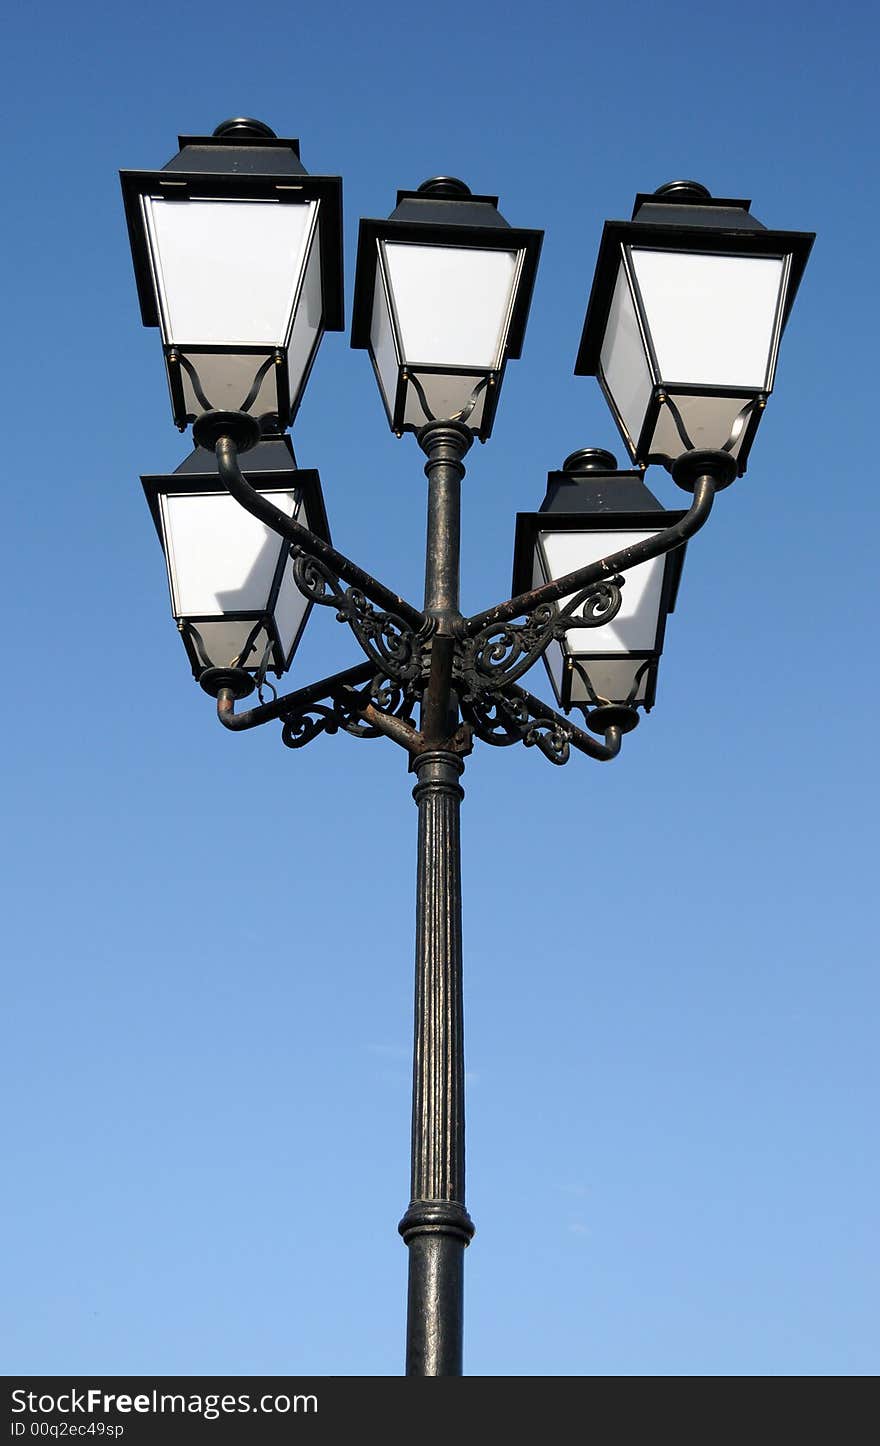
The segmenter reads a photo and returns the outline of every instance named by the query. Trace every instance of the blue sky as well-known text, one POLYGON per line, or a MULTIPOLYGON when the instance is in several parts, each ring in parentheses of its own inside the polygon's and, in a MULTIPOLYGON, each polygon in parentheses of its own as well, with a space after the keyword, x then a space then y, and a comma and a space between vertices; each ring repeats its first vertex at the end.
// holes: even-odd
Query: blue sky
MULTIPOLYGON (((515 513, 540 503, 547 473, 580 445, 622 449, 594 380, 571 375, 603 219, 629 216, 634 194, 683 175, 752 203, 766 225, 819 232, 746 477, 725 493, 688 557, 652 712, 610 767, 579 758, 555 770, 536 751, 478 749, 467 764, 464 816, 469 1205, 479 1231, 467 1257, 466 1370, 481 1375, 850 1375, 877 1371, 875 811, 876 615, 876 17, 869 7, 648 5, 334 5, 252 13, 226 1, 131 9, 90 4, 16 12, 6 38, 6 262, 5 588, 11 604, 3 828, 5 1283, 0 1358, 9 1373, 399 1374, 402 1365, 406 1255, 394 1228, 407 1202, 415 818, 403 756, 392 744, 336 737, 289 754, 275 729, 227 737, 191 678, 168 611, 164 566, 137 477, 174 468, 189 448, 171 425, 157 333, 141 329, 116 171, 164 164, 180 132, 206 132, 230 114, 252 114, 300 141, 308 169, 344 177, 348 317, 358 216, 386 216, 398 190, 445 171, 498 196, 509 222, 547 230, 523 358, 509 367, 492 442, 471 452, 464 504, 463 603, 472 612, 508 595, 515 513)), ((325 338, 294 433, 299 464, 320 468, 335 543, 415 602, 421 593, 424 483, 416 444, 389 433, 367 358, 337 333, 325 338)), ((358 661, 350 638, 325 610, 311 621, 291 685, 358 661)), ((654 468, 647 479, 667 506, 681 505, 670 479, 654 468)))

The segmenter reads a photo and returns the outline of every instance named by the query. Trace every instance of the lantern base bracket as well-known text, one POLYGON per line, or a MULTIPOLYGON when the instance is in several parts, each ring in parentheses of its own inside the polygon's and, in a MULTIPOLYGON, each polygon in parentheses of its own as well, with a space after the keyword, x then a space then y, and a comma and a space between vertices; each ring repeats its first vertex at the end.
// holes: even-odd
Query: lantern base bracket
POLYGON ((238 453, 246 452, 258 444, 261 439, 260 421, 249 413, 238 411, 212 410, 202 414, 193 424, 193 438, 197 446, 214 453, 217 442, 224 437, 230 438, 234 443, 238 453))
POLYGON ((617 728, 622 735, 631 731, 639 724, 639 715, 637 709, 624 705, 604 704, 584 712, 584 720, 587 727, 593 732, 599 735, 605 735, 610 728, 617 728))
POLYGON ((697 483, 701 477, 708 477, 712 480, 716 492, 729 486, 738 476, 738 464, 729 452, 721 450, 698 449, 684 452, 672 463, 670 469, 673 479, 680 488, 693 493, 697 483))
POLYGON ((225 689, 237 700, 249 696, 255 689, 255 680, 245 669, 232 667, 211 667, 203 670, 198 679, 201 688, 212 697, 218 698, 220 691, 225 689))

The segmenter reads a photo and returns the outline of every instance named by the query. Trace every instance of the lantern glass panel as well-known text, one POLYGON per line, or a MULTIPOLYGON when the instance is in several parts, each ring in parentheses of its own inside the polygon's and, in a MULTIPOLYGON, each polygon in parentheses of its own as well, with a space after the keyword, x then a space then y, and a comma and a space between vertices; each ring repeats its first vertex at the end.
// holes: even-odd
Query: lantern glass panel
MULTIPOLYGON (((294 642, 298 634, 309 605, 308 600, 298 588, 294 579, 292 559, 287 563, 281 583, 275 608, 275 620, 283 655, 287 659, 294 642)), ((301 515, 298 520, 308 525, 307 519, 301 515)))
POLYGON ((404 362, 415 364, 497 370, 501 365, 519 269, 519 254, 515 251, 436 245, 385 243, 383 249, 398 322, 404 362))
POLYGON ((545 652, 544 660, 557 700, 563 706, 582 705, 593 706, 597 701, 635 706, 646 702, 648 690, 656 664, 644 658, 575 656, 577 667, 568 665, 572 654, 566 652, 563 645, 554 641, 545 652), (585 672, 589 679, 592 695, 584 677, 585 672), (566 673, 568 692, 566 697, 566 673))
MULTIPOLYGON (((313 231, 310 242, 311 246, 300 296, 290 336, 288 355, 289 388, 291 397, 296 398, 307 375, 322 331, 323 305, 321 254, 317 231, 313 231)), ((264 409, 255 403, 254 413, 259 416, 264 409)))
MULTIPOLYGON (((250 395, 259 370, 265 362, 269 353, 238 353, 225 350, 221 353, 203 353, 189 346, 185 351, 197 374, 201 394, 210 406, 206 409, 243 410, 243 403, 250 395)), ((259 385, 256 395, 247 410, 257 417, 278 410, 278 396, 274 364, 267 368, 259 385)), ((180 365, 179 372, 183 393, 186 415, 198 416, 206 410, 204 403, 196 393, 194 382, 186 368, 180 365)))
POLYGON ((160 197, 145 197, 143 204, 158 297, 163 338, 167 344, 252 345, 283 346, 286 342, 307 248, 317 217, 317 202, 293 204, 260 201, 200 200, 170 200, 160 197))
MULTIPOLYGON (((668 394, 680 413, 685 430, 694 448, 715 449, 726 448, 736 460, 748 433, 748 416, 740 417, 741 412, 753 399, 755 395, 728 396, 682 395, 669 387, 668 394)), ((684 445, 669 407, 661 406, 646 451, 649 456, 677 457, 682 451, 684 445)))
MULTIPOLYGON (((475 388, 480 380, 479 376, 472 373, 462 375, 425 373, 413 368, 426 398, 430 416, 439 419, 454 417, 468 406, 475 388)), ((428 420, 422 401, 414 387, 408 386, 404 411, 404 425, 419 428, 428 420)), ((479 394, 464 424, 473 431, 479 431, 482 424, 486 398, 485 387, 479 394)))
POLYGON ((566 665, 562 644, 554 639, 548 646, 543 655, 543 660, 557 699, 562 705, 564 696, 563 682, 566 665))
MULTIPOLYGON (((283 542, 264 524, 246 512, 228 493, 164 494, 161 499, 163 526, 175 617, 209 617, 238 612, 261 613, 266 610, 283 542)), ((294 516, 297 495, 292 492, 273 492, 270 497, 287 516, 294 516)))
POLYGON ((376 266, 370 340, 376 373, 389 416, 393 418, 400 365, 395 343, 393 324, 381 266, 376 266))
POLYGON ((615 402, 626 431, 631 451, 635 450, 639 440, 645 415, 653 392, 653 381, 625 268, 621 266, 618 273, 601 354, 601 365, 606 384, 615 402))
POLYGON ((597 701, 635 706, 645 701, 655 664, 643 658, 623 658, 615 659, 586 657, 578 661, 581 666, 572 668, 570 698, 571 704, 592 704, 597 701), (586 673, 594 698, 582 673, 586 673))
POLYGON ((257 621, 251 618, 245 620, 225 619, 221 620, 201 619, 186 624, 189 630, 196 633, 201 646, 196 649, 201 661, 205 666, 239 666, 252 669, 260 667, 270 638, 265 625, 257 626, 257 621))
MULTIPOLYGON (((617 617, 600 627, 568 630, 566 648, 572 654, 651 652, 655 648, 666 559, 663 555, 627 570, 621 592, 622 602, 617 617)), ((615 532, 604 530, 600 532, 542 532, 539 538, 547 580, 560 578, 577 569, 658 534, 656 530, 615 532)))
POLYGON ((721 255, 633 248, 630 253, 662 382, 688 382, 695 385, 768 389, 772 381, 771 371, 779 320, 781 293, 787 268, 783 257, 721 255))

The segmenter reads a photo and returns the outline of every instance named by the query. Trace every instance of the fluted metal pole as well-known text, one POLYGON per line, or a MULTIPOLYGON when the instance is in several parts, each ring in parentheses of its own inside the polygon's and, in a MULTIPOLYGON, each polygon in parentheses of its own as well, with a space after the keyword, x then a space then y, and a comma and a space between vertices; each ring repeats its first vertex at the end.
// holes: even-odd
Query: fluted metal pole
POLYGON ((408 1375, 460 1375, 462 1371, 463 1254, 474 1228, 465 1208, 464 1086, 459 808, 463 792, 458 780, 464 763, 452 753, 423 753, 416 764, 418 782, 413 791, 419 812, 411 1203, 399 1228, 409 1248, 409 1272, 406 1370, 408 1375))
POLYGON ((450 689, 452 639, 459 619, 459 549, 460 483, 465 471, 462 460, 472 440, 466 429, 454 424, 432 424, 418 438, 429 459, 425 468, 429 481, 425 609, 438 622, 431 680, 422 710, 422 731, 431 745, 412 760, 417 782, 412 792, 418 807, 418 849, 411 1201, 399 1228, 409 1250, 406 1374, 418 1376, 453 1376, 462 1374, 463 1304, 463 1253, 475 1230, 465 1207, 463 1006, 462 993, 461 872, 459 816, 463 790, 459 781, 464 766, 461 754, 447 746, 457 724, 457 706, 450 689))

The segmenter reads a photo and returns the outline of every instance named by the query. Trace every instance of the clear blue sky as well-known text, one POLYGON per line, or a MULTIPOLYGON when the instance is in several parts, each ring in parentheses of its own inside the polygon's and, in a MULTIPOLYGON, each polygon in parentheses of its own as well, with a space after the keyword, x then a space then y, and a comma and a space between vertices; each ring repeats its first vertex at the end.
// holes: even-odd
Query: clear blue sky
MULTIPOLYGON (((493 441, 472 453, 465 489, 463 598, 473 612, 508 594, 515 513, 539 504, 547 472, 578 446, 621 447, 595 382, 571 374, 603 218, 629 216, 634 194, 681 175, 745 197, 766 225, 819 232, 746 478, 729 490, 689 555, 653 711, 609 767, 580 758, 556 770, 535 751, 478 749, 467 765, 464 826, 469 1205, 479 1230, 467 1257, 466 1369, 481 1375, 871 1374, 877 1370, 876 578, 876 15, 868 6, 646 4, 329 5, 255 11, 231 2, 102 6, 18 8, 6 38, 4 590, 9 603, 2 885, 4 894, 3 1367, 7 1372, 394 1374, 402 1369, 406 1253, 394 1229, 407 1201, 415 816, 403 755, 391 744, 335 737, 290 754, 274 729, 227 737, 191 678, 168 609, 163 560, 137 477, 174 468, 189 447, 171 425, 157 333, 141 329, 116 170, 163 165, 181 132, 206 132, 230 114, 252 114, 300 141, 307 168, 344 177, 348 316, 359 215, 386 216, 398 189, 446 171, 499 198, 510 223, 547 230, 523 358, 508 369, 493 441)), ((337 334, 326 337, 294 433, 299 464, 320 467, 336 544, 413 600, 421 595, 424 481, 415 442, 391 437, 366 356, 337 334)), ((358 660, 351 637, 324 610, 313 618, 293 676, 300 683, 358 660)), ((670 507, 682 496, 655 468, 648 479, 670 507)))

